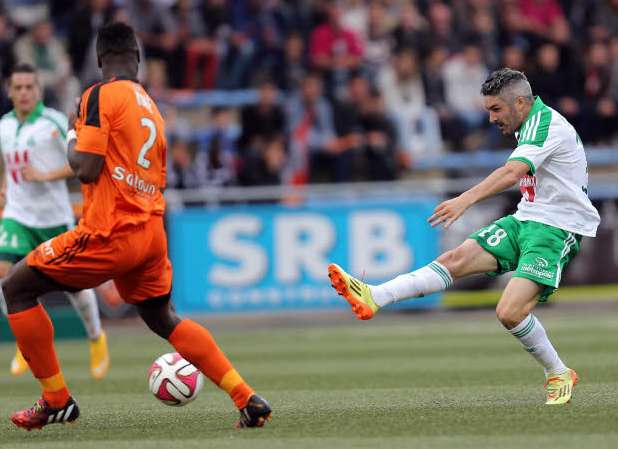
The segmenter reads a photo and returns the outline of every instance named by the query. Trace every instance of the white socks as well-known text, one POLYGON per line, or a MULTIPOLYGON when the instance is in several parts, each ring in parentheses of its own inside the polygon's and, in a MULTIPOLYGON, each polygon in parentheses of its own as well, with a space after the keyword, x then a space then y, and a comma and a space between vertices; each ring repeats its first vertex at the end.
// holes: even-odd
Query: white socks
POLYGON ((67 293, 69 299, 81 318, 90 340, 95 340, 101 335, 101 325, 96 297, 94 292, 91 288, 87 290, 83 290, 76 293, 67 293))
POLYGON ((567 368, 558 355, 557 352, 549 340, 545 330, 539 320, 534 315, 529 314, 521 323, 514 328, 508 331, 519 340, 526 351, 530 353, 545 369, 545 374, 562 374, 567 371, 567 368))
POLYGON ((438 262, 435 261, 413 272, 400 275, 393 279, 377 286, 369 286, 371 291, 374 302, 381 307, 393 303, 406 299, 422 296, 444 290, 452 285, 453 280, 447 268, 438 262))
POLYGON ((5 298, 4 297, 2 289, 2 284, 0 279, 0 309, 5 316, 8 317, 8 312, 5 298))

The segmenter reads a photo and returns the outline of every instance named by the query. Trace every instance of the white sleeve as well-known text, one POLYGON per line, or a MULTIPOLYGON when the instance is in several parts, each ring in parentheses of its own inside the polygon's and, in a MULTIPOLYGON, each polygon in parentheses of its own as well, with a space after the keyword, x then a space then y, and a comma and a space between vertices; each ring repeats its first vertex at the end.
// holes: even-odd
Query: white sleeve
POLYGON ((541 145, 536 145, 532 143, 523 143, 516 148, 509 157, 508 160, 518 160, 527 164, 530 168, 530 171, 533 175, 538 169, 559 147, 559 143, 558 139, 554 138, 550 134, 541 145))

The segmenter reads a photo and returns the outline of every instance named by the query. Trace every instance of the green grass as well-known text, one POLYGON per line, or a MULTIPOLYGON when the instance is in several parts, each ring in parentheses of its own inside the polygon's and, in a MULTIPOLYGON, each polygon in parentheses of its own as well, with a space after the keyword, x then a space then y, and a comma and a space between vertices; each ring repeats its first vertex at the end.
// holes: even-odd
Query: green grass
MULTIPOLYGON (((195 402, 183 408, 171 408, 158 403, 147 390, 146 371, 154 357, 169 350, 165 343, 144 333, 143 327, 109 329, 113 363, 109 377, 100 383, 90 380, 87 373, 87 349, 84 341, 60 342, 59 351, 67 379, 82 408, 82 418, 73 426, 56 425, 29 433, 13 428, 6 417, 13 409, 31 404, 38 395, 38 388, 28 375, 14 380, 3 371, 0 375, 0 448, 80 449, 203 448, 231 449, 424 448, 618 448, 618 355, 616 314, 610 310, 564 312, 560 307, 539 314, 566 362, 577 369, 582 379, 571 405, 554 408, 543 406, 542 372, 535 363, 497 323, 492 312, 382 316, 364 324, 342 316, 341 323, 322 327, 283 328, 234 331, 217 327, 215 334, 240 371, 273 405, 275 417, 266 429, 233 430, 236 413, 227 397, 209 384, 195 402)), ((6 367, 14 349, 8 344, 0 345, 0 359, 6 367)))

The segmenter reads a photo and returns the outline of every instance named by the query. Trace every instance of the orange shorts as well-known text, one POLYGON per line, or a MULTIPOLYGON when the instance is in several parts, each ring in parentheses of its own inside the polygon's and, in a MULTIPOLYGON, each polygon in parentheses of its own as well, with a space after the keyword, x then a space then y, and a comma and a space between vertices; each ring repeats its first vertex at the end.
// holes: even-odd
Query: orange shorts
POLYGON ((167 240, 162 217, 155 216, 146 223, 125 228, 106 237, 96 235, 79 226, 40 245, 27 256, 27 264, 60 284, 75 290, 93 288, 112 278, 121 297, 128 303, 136 303, 146 299, 160 297, 170 293, 172 281, 172 269, 167 250, 167 240))

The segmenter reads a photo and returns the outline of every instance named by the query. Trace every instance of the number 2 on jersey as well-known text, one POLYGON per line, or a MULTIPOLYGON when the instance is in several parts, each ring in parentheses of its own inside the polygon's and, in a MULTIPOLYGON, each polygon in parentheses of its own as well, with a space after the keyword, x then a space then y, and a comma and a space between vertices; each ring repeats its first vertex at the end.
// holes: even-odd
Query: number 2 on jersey
POLYGON ((142 117, 140 121, 142 127, 148 128, 150 133, 146 141, 142 146, 140 150, 137 162, 140 166, 146 169, 150 168, 150 160, 146 159, 146 154, 152 147, 155 141, 157 133, 156 125, 150 118, 142 117))

